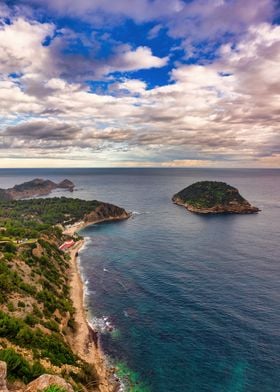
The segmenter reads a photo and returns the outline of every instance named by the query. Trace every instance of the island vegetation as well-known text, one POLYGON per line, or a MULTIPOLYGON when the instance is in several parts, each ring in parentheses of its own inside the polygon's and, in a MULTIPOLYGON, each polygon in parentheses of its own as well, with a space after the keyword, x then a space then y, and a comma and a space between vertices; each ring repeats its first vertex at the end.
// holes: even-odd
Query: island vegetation
MULTIPOLYGON (((75 310, 70 296, 69 273, 69 255, 59 249, 60 245, 70 237, 62 233, 65 226, 81 221, 88 223, 105 219, 124 218, 130 216, 122 208, 98 201, 87 201, 63 197, 57 198, 34 199, 14 201, 0 201, 0 360, 6 361, 8 369, 8 379, 10 383, 19 382, 25 385, 39 376, 46 373, 60 375, 71 384, 76 391, 87 391, 96 390, 99 382, 98 375, 94 367, 87 363, 74 352, 71 342, 76 330, 75 317, 75 310)), ((74 241, 79 241, 79 236, 75 234, 74 241)))
POLYGON ((253 207, 247 200, 242 197, 237 189, 223 182, 211 181, 201 181, 191 185, 174 195, 172 199, 175 204, 182 205, 190 211, 203 214, 235 213, 239 214, 250 213, 255 213, 259 211, 258 207, 253 207))

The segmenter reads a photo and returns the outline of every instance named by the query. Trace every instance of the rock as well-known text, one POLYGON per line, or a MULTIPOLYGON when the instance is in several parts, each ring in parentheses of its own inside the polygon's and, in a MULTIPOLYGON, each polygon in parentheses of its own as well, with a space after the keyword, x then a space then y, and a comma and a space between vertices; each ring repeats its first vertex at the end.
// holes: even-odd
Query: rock
POLYGON ((35 392, 42 391, 47 387, 51 386, 52 385, 58 386, 65 389, 66 392, 74 392, 73 387, 62 378, 58 376, 54 375, 44 374, 27 385, 25 392, 35 392))
POLYGON ((184 189, 173 196, 172 201, 176 204, 183 206, 187 209, 192 212, 203 214, 219 214, 224 213, 247 214, 255 213, 261 211, 256 207, 252 206, 249 202, 242 197, 237 189, 223 182, 209 181, 202 181, 193 184, 184 189))
POLYGON ((7 366, 6 362, 0 361, 0 392, 9 392, 6 385, 7 370, 7 366))
POLYGON ((67 179, 64 180, 58 184, 59 189, 60 188, 67 189, 72 192, 73 192, 74 188, 74 186, 75 186, 73 182, 67 179))

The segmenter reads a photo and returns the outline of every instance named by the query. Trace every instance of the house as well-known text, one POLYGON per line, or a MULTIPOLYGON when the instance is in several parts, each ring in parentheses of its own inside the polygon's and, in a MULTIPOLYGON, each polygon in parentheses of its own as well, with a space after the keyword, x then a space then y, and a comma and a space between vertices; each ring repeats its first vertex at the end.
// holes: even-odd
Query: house
POLYGON ((69 241, 65 241, 59 248, 59 249, 64 251, 65 250, 69 249, 70 248, 74 245, 75 241, 73 240, 67 240, 69 241))

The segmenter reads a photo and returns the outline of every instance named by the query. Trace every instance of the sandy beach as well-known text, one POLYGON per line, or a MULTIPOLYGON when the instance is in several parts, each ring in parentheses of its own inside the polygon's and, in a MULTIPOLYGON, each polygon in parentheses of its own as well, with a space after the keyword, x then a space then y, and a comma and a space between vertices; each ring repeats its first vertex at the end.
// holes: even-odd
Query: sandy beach
MULTIPOLYGON (((84 240, 79 240, 71 249, 69 252, 71 259, 71 297, 76 310, 75 315, 75 320, 77 328, 71 343, 72 343, 73 349, 79 356, 87 362, 94 365, 100 380, 100 384, 96 390, 102 392, 118 392, 120 386, 114 375, 114 369, 109 366, 103 353, 98 343, 98 336, 96 332, 91 329, 88 323, 86 311, 84 305, 84 292, 83 283, 81 278, 77 261, 77 253, 82 247, 84 243, 84 240)), ((69 235, 73 235, 77 230, 83 226, 83 222, 81 222, 64 231, 69 235)))

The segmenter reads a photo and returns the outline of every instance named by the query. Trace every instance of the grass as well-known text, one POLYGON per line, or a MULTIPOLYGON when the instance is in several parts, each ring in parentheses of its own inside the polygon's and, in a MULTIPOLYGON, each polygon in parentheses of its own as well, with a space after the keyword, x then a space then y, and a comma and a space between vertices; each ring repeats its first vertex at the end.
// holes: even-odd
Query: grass
POLYGON ((50 387, 44 388, 43 392, 66 392, 66 389, 53 384, 52 385, 48 386, 50 387))

